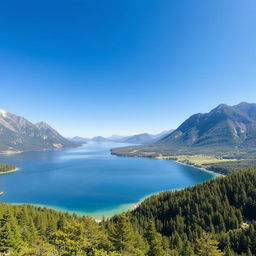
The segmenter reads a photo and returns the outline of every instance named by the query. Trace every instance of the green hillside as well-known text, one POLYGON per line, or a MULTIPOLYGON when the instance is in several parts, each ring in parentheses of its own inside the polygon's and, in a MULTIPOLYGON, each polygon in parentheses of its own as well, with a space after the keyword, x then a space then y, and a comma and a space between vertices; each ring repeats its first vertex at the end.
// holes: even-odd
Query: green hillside
POLYGON ((177 192, 165 192, 148 198, 136 209, 128 213, 115 216, 98 224, 91 217, 80 217, 44 208, 39 208, 28 205, 22 205, 18 206, 0 203, 0 254, 5 255, 13 255, 26 256, 30 255, 51 256, 87 255, 98 256, 122 256, 135 255, 139 256, 196 255, 256 255, 256 249, 256 201, 256 169, 235 173, 223 178, 218 178, 177 192))

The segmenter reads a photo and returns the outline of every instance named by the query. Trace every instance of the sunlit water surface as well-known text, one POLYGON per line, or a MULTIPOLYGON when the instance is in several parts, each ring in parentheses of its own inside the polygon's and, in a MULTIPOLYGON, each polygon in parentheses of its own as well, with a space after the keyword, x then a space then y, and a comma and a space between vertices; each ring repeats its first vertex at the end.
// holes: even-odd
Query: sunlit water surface
POLYGON ((87 214, 97 217, 108 216, 118 213, 131 208, 133 204, 138 202, 144 197, 161 191, 179 189, 199 183, 216 176, 212 173, 208 172, 189 166, 179 164, 173 161, 155 159, 139 158, 118 157, 110 154, 110 149, 115 147, 124 146, 124 144, 112 143, 88 143, 79 148, 57 151, 26 152, 13 155, 0 155, 0 162, 14 164, 21 170, 8 174, 0 175, 0 189, 5 192, 0 198, 1 201, 12 203, 28 203, 46 206, 56 209, 74 212, 80 215, 87 214))

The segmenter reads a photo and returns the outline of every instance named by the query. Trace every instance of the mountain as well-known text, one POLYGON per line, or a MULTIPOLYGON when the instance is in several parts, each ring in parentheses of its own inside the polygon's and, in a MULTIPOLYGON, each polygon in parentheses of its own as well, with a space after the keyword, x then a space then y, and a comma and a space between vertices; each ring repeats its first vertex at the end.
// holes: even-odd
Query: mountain
MULTIPOLYGON (((237 105, 231 106, 224 104, 219 105, 208 113, 199 113, 193 115, 182 123, 177 129, 153 143, 137 146, 131 146, 115 148, 111 150, 112 154, 127 156, 155 157, 185 155, 213 155, 218 158, 221 157, 239 159, 255 159, 256 155, 256 104, 243 102, 237 105)), ((251 165, 251 163, 247 162, 240 165, 255 167, 255 164, 251 165)), ((220 166, 216 166, 216 168, 223 168, 220 166)), ((232 166, 231 162, 228 166, 232 166)))
POLYGON ((153 134, 144 133, 131 136, 129 136, 123 139, 122 142, 134 144, 146 144, 153 143, 161 139, 166 136, 166 135, 171 133, 174 130, 170 130, 168 131, 164 131, 158 134, 153 135, 153 134))
POLYGON ((78 145, 70 141, 61 136, 59 133, 50 126, 44 122, 34 124, 22 117, 8 112, 4 110, 0 110, 0 152, 12 152, 33 150, 37 150, 56 149, 60 148, 73 147, 78 145))
POLYGON ((142 133, 144 134, 141 134, 130 136, 124 139, 123 142, 127 143, 138 144, 145 144, 149 143, 153 140, 153 136, 147 133, 142 133))
POLYGON ((174 130, 170 130, 168 131, 164 131, 158 134, 151 134, 145 133, 128 136, 114 135, 107 137, 97 136, 90 139, 77 136, 69 139, 70 140, 74 142, 85 143, 89 141, 102 142, 118 142, 122 143, 141 144, 146 144, 153 143, 159 140, 168 134, 169 134, 174 130))
POLYGON ((94 137, 90 140, 97 142, 105 142, 109 141, 108 138, 106 138, 101 136, 97 136, 95 137, 94 137))
POLYGON ((89 138, 85 138, 78 136, 76 136, 72 138, 66 138, 69 140, 73 142, 84 144, 88 142, 90 139, 89 138))
POLYGON ((106 138, 110 141, 117 142, 122 142, 126 137, 127 139, 127 136, 117 135, 113 135, 109 137, 106 138))
POLYGON ((230 106, 223 104, 220 105, 208 113, 202 114, 200 113, 193 115, 179 126, 175 131, 161 139, 157 144, 161 145, 193 147, 233 146, 243 147, 256 146, 256 104, 252 104, 243 102, 234 106, 230 106))

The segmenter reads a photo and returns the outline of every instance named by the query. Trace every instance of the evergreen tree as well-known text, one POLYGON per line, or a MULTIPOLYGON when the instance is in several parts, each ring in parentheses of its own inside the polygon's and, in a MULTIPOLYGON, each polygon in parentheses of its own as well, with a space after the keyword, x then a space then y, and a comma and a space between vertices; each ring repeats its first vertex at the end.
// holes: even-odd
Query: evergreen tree
POLYGON ((110 230, 109 231, 109 238, 113 245, 115 249, 116 250, 122 253, 132 253, 134 249, 135 245, 134 236, 135 231, 134 231, 127 215, 123 213, 116 217, 116 218, 110 230))
POLYGON ((186 242, 183 247, 182 251, 181 252, 181 256, 195 256, 194 251, 191 245, 189 244, 191 243, 186 242))
POLYGON ((166 254, 163 248, 162 242, 162 238, 160 234, 156 231, 155 225, 153 221, 150 221, 145 236, 147 240, 149 245, 149 249, 147 255, 150 256, 162 256, 166 255, 166 254))
POLYGON ((212 238, 212 235, 207 233, 203 233, 201 237, 196 241, 196 249, 198 256, 220 256, 224 255, 218 248, 218 242, 212 238))
POLYGON ((247 251, 247 256, 253 256, 251 250, 249 248, 247 251))
POLYGON ((234 256, 234 251, 233 253, 229 246, 224 250, 224 256, 234 256))
POLYGON ((21 238, 16 221, 16 220, 8 210, 3 216, 1 220, 0 221, 0 252, 6 252, 20 249, 22 243, 21 238))

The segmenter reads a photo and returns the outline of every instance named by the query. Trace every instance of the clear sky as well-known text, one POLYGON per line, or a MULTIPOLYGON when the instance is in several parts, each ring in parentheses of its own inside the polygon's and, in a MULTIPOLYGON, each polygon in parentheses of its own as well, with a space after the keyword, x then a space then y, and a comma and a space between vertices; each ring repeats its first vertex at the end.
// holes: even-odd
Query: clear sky
POLYGON ((256 103, 256 0, 68 0, 1 0, 0 8, 0 107, 14 113, 21 115, 34 122, 44 120, 66 136, 86 136, 154 132, 174 128, 191 115, 200 112, 207 112, 220 103, 235 104, 244 101, 256 103))

